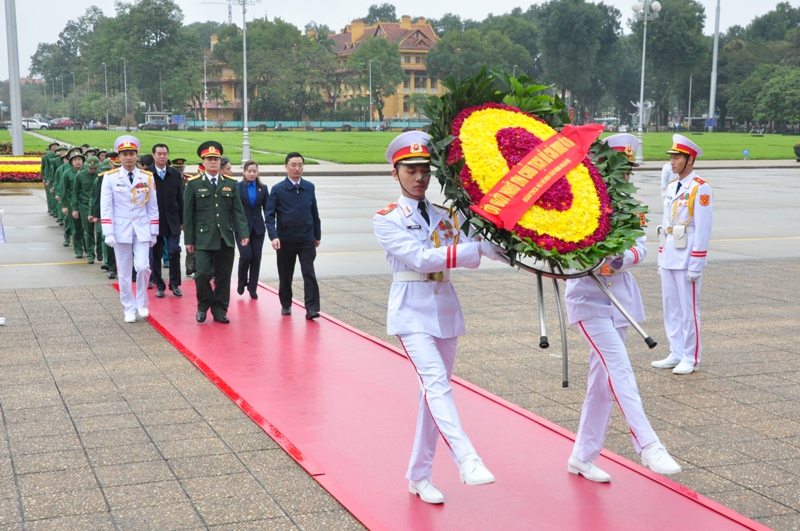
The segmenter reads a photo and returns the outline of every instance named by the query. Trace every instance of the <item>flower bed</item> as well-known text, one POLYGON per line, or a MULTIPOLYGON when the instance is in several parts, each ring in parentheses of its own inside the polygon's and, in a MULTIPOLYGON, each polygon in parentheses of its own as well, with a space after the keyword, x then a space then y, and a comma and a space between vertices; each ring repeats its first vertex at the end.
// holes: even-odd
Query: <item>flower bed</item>
POLYGON ((501 73, 488 74, 483 71, 474 78, 458 83, 451 78, 444 83, 450 91, 442 97, 430 99, 425 113, 433 120, 429 131, 433 139, 432 161, 447 200, 468 218, 468 223, 483 236, 506 249, 513 263, 520 257, 547 261, 557 268, 582 269, 592 266, 607 256, 619 254, 631 247, 642 233, 639 215, 647 210, 631 196, 636 189, 625 180, 625 174, 630 172, 631 163, 624 155, 597 141, 583 160, 574 159, 572 168, 542 187, 544 191, 513 225, 504 225, 481 211, 480 205, 493 193, 504 202, 521 201, 524 193, 518 194, 525 179, 504 181, 537 146, 551 154, 542 144, 560 138, 558 130, 568 121, 563 102, 542 92, 548 87, 533 84, 530 78, 516 79, 501 73), (498 188, 505 190, 504 183, 512 193, 497 192, 498 188))
POLYGON ((12 157, 0 156, 0 183, 9 182, 41 182, 41 177, 40 173, 41 165, 41 157, 30 156, 12 157))

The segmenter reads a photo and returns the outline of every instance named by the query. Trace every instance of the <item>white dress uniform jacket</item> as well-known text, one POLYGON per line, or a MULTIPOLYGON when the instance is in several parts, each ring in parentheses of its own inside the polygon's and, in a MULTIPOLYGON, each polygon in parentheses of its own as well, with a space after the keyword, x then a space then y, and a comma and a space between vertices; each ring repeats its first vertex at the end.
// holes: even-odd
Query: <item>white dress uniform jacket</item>
MULTIPOLYGON (((635 245, 621 256, 608 264, 613 274, 609 275, 596 275, 605 285, 636 322, 641 322, 645 320, 644 310, 639 289, 634 277, 628 270, 645 259, 647 255, 646 236, 636 238, 635 245)), ((629 326, 629 322, 589 276, 568 280, 565 293, 566 306, 569 322, 573 327, 580 321, 598 317, 611 318, 616 328, 629 326)))
POLYGON ((134 232, 139 242, 149 242, 159 235, 159 214, 152 174, 137 168, 133 170, 133 182, 131 183, 127 171, 121 168, 105 173, 101 191, 101 223, 104 237, 113 236, 116 242, 132 244, 134 232))
POLYGON ((418 201, 402 197, 396 203, 376 214, 373 220, 375 232, 380 245, 384 249, 395 279, 391 287, 388 304, 387 333, 393 335, 423 333, 440 338, 449 338, 465 335, 465 328, 462 310, 453 286, 449 279, 449 270, 457 267, 478 268, 481 258, 479 242, 472 239, 460 230, 461 224, 447 208, 426 202, 430 220, 430 228, 418 210, 418 201), (442 281, 397 281, 397 272, 417 272, 421 274, 444 273, 442 281))
POLYGON ((675 179, 669 183, 665 200, 662 227, 665 237, 660 240, 658 264, 661 268, 673 270, 686 270, 699 273, 705 268, 709 239, 711 235, 712 223, 713 197, 710 185, 693 171, 682 179, 675 179), (675 241, 672 233, 675 227, 680 225, 685 225, 687 243, 685 248, 675 248, 675 241), (692 215, 690 215, 690 199, 692 203, 692 215))

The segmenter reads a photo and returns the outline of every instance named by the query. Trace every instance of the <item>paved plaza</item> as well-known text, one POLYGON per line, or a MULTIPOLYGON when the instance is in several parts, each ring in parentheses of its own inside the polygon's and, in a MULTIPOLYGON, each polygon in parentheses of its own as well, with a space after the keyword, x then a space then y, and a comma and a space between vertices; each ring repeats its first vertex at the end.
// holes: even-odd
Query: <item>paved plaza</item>
MULTIPOLYGON (((75 260, 72 250, 61 246, 61 230, 46 213, 42 189, 0 188, 0 200, 8 242, 0 246, 0 314, 7 322, 0 329, 0 529, 359 529, 359 523, 148 323, 124 324, 118 295, 98 267, 75 260)), ((649 320, 643 326, 660 344, 651 351, 632 330, 627 342, 645 408, 656 432, 685 470, 671 479, 775 530, 800 530, 800 310, 800 168, 730 165, 725 169, 705 169, 701 161, 697 172, 712 183, 715 193, 714 227, 702 292, 703 363, 700 371, 684 377, 650 367, 650 362, 668 354, 662 319, 660 288, 656 264, 655 228, 660 218, 659 165, 649 164, 635 175, 641 198, 652 207, 647 261, 635 270, 649 320)), ((576 330, 568 329, 570 386, 562 387, 561 341, 551 283, 545 282, 545 301, 550 349, 540 350, 534 275, 489 262, 480 270, 453 273, 467 321, 468 335, 461 340, 455 372, 460 377, 571 431, 576 431, 586 386, 588 349, 576 330)), ((324 175, 314 176, 324 231, 317 261, 323 312, 377 337, 398 344, 384 333, 389 282, 388 267, 372 233, 371 216, 399 194, 389 175, 324 175)), ((638 463, 625 422, 616 408, 605 448, 638 463)), ((266 248, 261 280, 276 287, 274 253, 266 248)), ((563 459, 565 472, 567 456, 523 455, 520 460, 563 459)), ((397 470, 398 496, 405 496, 403 470, 397 470)), ((186 300, 186 320, 194 319, 194 300, 186 300)), ((669 528, 668 523, 650 522, 642 527, 669 528)), ((535 528, 535 523, 521 521, 520 528, 535 528)), ((297 281, 294 294, 302 293, 302 282, 297 281)), ((465 426, 468 432, 480 431, 481 426, 465 426)), ((398 378, 414 378, 411 369, 398 378)))

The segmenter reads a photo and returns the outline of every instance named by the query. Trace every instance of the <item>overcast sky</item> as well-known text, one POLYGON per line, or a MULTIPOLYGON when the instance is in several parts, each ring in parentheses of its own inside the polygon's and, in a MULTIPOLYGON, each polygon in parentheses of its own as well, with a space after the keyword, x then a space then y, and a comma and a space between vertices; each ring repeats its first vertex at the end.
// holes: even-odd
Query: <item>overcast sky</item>
MULTIPOLYGON (((251 0, 248 9, 248 20, 267 16, 270 20, 277 17, 302 29, 310 21, 327 25, 336 33, 353 20, 367 15, 370 5, 388 3, 395 5, 398 17, 404 15, 438 18, 447 13, 458 14, 463 19, 483 20, 488 14, 502 15, 517 7, 526 10, 530 3, 517 0, 464 0, 454 1, 406 0, 402 2, 387 0, 346 0, 342 2, 327 0, 261 0, 256 3, 251 0)), ((107 16, 115 16, 114 0, 16 0, 21 76, 27 77, 31 58, 40 42, 51 43, 56 42, 67 21, 74 20, 83 15, 88 7, 95 5, 102 9, 107 16)), ((756 17, 774 9, 779 0, 721 0, 720 32, 734 25, 745 26, 756 17)), ((227 21, 227 0, 176 0, 185 14, 184 24, 212 20, 227 21)), ((8 79, 8 59, 5 10, 0 12, 0 79, 8 79)), ((706 8, 705 34, 713 34, 717 0, 699 0, 706 8)), ((631 6, 635 0, 605 0, 605 3, 615 6, 626 20, 631 13, 631 6)), ((241 6, 234 0, 233 17, 240 26, 242 15, 241 6)), ((789 0, 796 7, 799 0, 789 0)), ((623 20, 623 30, 627 32, 627 25, 623 20)))

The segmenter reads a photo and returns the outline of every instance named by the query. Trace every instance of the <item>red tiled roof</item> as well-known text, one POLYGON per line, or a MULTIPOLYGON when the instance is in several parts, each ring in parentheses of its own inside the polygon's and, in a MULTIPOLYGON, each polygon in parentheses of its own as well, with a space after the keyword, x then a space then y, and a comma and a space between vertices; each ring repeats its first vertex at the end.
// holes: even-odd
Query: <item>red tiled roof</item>
POLYGON ((379 22, 372 25, 364 26, 364 34, 353 42, 352 25, 347 25, 340 33, 331 35, 330 39, 334 42, 333 50, 338 55, 353 53, 358 46, 368 37, 385 38, 390 42, 397 43, 402 51, 428 51, 435 45, 439 38, 428 23, 421 24, 412 22, 409 29, 403 28, 400 23, 379 22))

